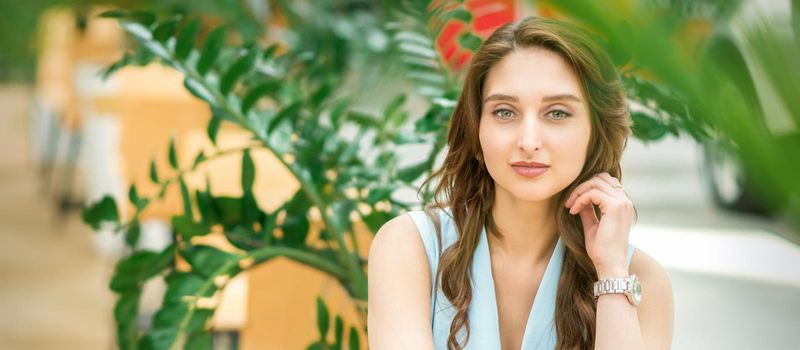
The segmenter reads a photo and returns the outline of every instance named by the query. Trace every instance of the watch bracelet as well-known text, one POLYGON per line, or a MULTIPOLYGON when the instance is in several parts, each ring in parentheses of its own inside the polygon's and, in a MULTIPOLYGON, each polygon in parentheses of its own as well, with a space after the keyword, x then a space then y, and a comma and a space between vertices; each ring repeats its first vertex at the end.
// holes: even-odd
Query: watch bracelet
POLYGON ((598 281, 593 284, 593 294, 596 301, 601 295, 610 294, 626 294, 631 288, 631 284, 630 277, 626 277, 622 278, 613 278, 605 279, 598 281))

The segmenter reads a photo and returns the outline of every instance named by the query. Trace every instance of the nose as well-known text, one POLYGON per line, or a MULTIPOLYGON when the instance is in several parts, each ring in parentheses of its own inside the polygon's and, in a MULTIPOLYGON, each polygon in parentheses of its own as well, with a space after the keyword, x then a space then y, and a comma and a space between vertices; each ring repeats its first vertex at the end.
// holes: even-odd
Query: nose
POLYGON ((518 148, 529 156, 542 149, 542 127, 538 122, 534 116, 526 116, 520 126, 518 134, 518 148))

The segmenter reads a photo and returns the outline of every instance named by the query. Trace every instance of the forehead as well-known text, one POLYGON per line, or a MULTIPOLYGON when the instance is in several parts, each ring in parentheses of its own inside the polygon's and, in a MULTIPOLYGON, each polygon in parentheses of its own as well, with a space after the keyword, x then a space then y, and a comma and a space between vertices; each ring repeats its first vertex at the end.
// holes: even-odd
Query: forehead
POLYGON ((534 99, 538 101, 541 97, 556 94, 570 94, 580 97, 584 100, 578 76, 572 68, 558 53, 542 48, 523 48, 514 50, 505 56, 490 69, 484 82, 482 94, 482 99, 494 93, 512 95, 524 100, 534 99))

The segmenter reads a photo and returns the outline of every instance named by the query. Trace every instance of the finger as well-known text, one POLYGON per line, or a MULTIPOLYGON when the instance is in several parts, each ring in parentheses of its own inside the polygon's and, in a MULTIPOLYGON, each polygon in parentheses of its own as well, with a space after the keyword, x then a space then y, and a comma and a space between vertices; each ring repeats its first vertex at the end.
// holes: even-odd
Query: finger
POLYGON ((613 187, 616 186, 622 186, 621 181, 607 173, 608 172, 604 172, 599 174, 596 176, 609 184, 614 190, 621 190, 621 188, 613 187))
POLYGON ((588 224, 590 225, 599 223, 599 219, 596 214, 593 206, 589 205, 590 206, 586 206, 579 212, 581 220, 584 224, 584 228, 587 228, 588 224))
POLYGON ((570 214, 579 213, 583 208, 585 206, 593 204, 598 205, 600 208, 602 213, 606 212, 604 209, 608 207, 607 203, 609 203, 613 198, 605 192, 601 190, 597 189, 590 189, 582 194, 577 198, 575 199, 574 203, 570 208, 570 214))
POLYGON ((615 189, 610 186, 605 180, 600 179, 595 176, 576 187, 568 198, 565 202, 565 206, 569 207, 573 206, 576 198, 582 194, 592 189, 597 189, 602 191, 610 195, 614 195, 616 193, 615 189))

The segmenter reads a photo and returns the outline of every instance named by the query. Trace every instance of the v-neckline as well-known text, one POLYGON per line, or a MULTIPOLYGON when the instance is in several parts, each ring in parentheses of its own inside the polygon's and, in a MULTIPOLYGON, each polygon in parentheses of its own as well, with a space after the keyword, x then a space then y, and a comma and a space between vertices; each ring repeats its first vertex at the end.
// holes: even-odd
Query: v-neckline
MULTIPOLYGON (((563 253, 563 246, 559 236, 551 254, 544 273, 538 287, 527 319, 520 346, 521 350, 537 349, 528 344, 536 340, 537 345, 541 343, 546 335, 547 326, 554 314, 555 300, 558 278, 561 272, 563 253), (535 313, 540 315, 534 318, 535 313)), ((499 309, 498 305, 490 252, 488 242, 488 234, 484 226, 479 243, 479 247, 486 261, 480 267, 488 278, 487 294, 492 309, 489 313, 491 324, 491 328, 496 336, 497 349, 501 348, 499 320, 499 309)))

